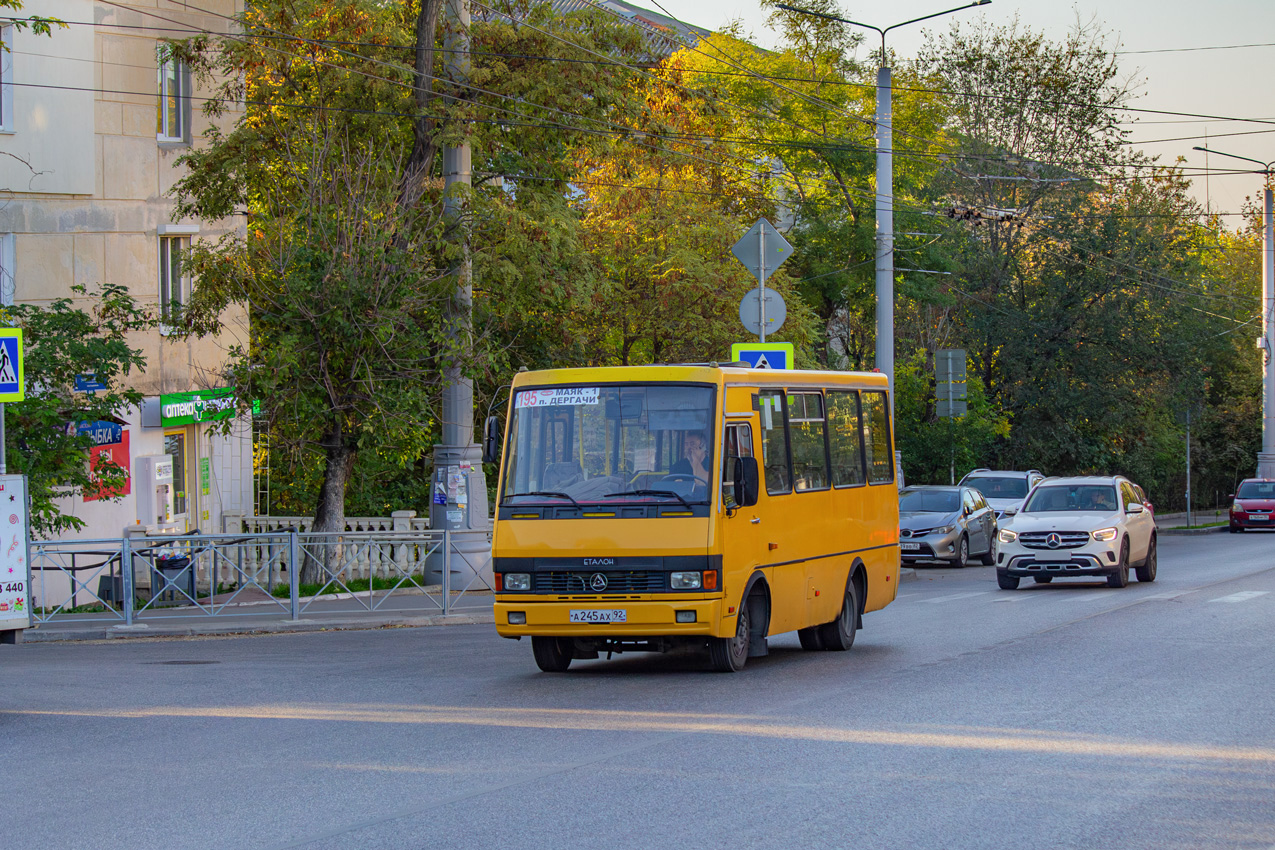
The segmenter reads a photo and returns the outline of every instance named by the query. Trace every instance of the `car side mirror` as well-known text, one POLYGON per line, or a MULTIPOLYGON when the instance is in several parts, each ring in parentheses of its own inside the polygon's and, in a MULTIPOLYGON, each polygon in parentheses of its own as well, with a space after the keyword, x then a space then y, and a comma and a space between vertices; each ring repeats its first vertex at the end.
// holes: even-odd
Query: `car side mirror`
POLYGON ((484 428, 483 453, 482 459, 484 463, 496 463, 499 458, 500 432, 497 416, 487 417, 484 428))
POLYGON ((1129 514, 1138 514, 1145 511, 1145 507, 1139 503, 1135 502, 1128 505, 1125 510, 1129 514))
POLYGON ((744 507, 752 506, 757 504, 759 491, 759 468, 755 457, 736 457, 734 467, 734 499, 737 506, 744 507))
POLYGON ((1228 495, 1227 499, 1233 501, 1235 498, 1235 494, 1233 493, 1228 495))

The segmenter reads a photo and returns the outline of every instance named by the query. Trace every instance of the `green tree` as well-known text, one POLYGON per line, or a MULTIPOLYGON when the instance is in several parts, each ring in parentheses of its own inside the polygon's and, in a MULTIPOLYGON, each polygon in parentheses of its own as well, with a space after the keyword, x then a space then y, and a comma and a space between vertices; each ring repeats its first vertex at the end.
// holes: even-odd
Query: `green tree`
POLYGON ((130 346, 130 335, 155 329, 155 318, 137 304, 125 288, 107 284, 90 292, 81 286, 74 287, 77 298, 91 301, 88 309, 65 297, 44 306, 21 304, 5 308, 6 320, 23 330, 26 400, 4 405, 6 457, 9 472, 27 475, 32 507, 31 528, 34 534, 47 537, 85 527, 83 519, 65 511, 64 498, 85 494, 117 500, 128 475, 126 469, 104 460, 90 468, 88 453, 93 441, 76 430, 77 423, 119 419, 142 402, 142 394, 129 386, 129 377, 146 366, 141 350, 130 346), (109 388, 92 394, 74 391, 75 376, 91 373, 109 388))

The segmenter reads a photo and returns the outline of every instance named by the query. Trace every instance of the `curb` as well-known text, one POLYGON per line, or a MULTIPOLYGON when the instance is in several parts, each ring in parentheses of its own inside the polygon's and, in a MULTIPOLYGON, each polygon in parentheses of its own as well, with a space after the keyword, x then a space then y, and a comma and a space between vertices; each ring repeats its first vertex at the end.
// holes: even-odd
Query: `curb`
POLYGON ((1179 536, 1206 534, 1211 533, 1224 532, 1228 530, 1228 525, 1224 525, 1201 528, 1188 528, 1186 527, 1157 529, 1157 533, 1163 535, 1172 535, 1179 536))
POLYGON ((89 629, 46 630, 38 628, 24 630, 23 642, 48 642, 163 638, 172 637, 282 634, 345 630, 370 630, 393 627, 431 627, 453 625, 494 625, 494 612, 489 611, 481 613, 413 616, 409 615, 349 618, 343 619, 266 621, 248 624, 224 625, 215 623, 175 626, 140 624, 132 626, 106 626, 89 629))
POLYGON ((901 567, 898 581, 901 583, 918 580, 918 577, 914 568, 908 567, 901 567))

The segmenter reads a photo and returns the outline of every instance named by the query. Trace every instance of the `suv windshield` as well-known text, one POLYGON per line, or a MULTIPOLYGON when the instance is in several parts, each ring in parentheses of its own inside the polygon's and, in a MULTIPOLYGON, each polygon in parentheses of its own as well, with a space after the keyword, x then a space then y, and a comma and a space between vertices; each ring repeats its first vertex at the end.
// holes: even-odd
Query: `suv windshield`
POLYGON ((1119 504, 1114 486, 1101 484, 1080 484, 1076 485, 1046 485, 1038 486, 1024 508, 1025 513, 1058 512, 1115 511, 1119 504))
POLYGON ((711 489, 715 390, 709 386, 657 385, 564 386, 516 391, 512 417, 501 505, 549 504, 564 501, 580 504, 650 502, 707 503, 711 489))
POLYGON ((988 499, 1023 499, 1027 494, 1027 481, 1025 477, 996 476, 980 476, 967 478, 964 483, 968 486, 977 489, 988 499))
POLYGON ((900 495, 899 511, 907 513, 912 512, 950 513, 957 510, 960 504, 959 493, 954 490, 905 490, 900 495))
POLYGON ((1248 481, 1241 484, 1236 494, 1236 498, 1243 499, 1275 499, 1275 482, 1248 481))

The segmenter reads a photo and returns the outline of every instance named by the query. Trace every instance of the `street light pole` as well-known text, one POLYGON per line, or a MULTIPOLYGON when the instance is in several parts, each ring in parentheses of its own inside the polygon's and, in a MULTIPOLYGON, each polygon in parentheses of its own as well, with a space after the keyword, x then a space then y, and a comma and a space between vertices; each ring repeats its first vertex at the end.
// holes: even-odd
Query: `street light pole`
POLYGON ((901 22, 884 28, 823 13, 778 3, 776 7, 797 13, 818 17, 872 30, 880 34, 881 40, 880 64, 877 72, 875 125, 877 146, 875 208, 876 219, 875 274, 876 298, 876 368, 889 379, 891 403, 893 409, 894 363, 894 275, 892 125, 892 71, 888 63, 886 33, 898 28, 969 8, 991 4, 992 0, 976 0, 968 4, 901 22))
POLYGON ((1275 168, 1275 161, 1265 162, 1196 145, 1195 150, 1252 162, 1264 166, 1260 172, 1266 179, 1264 191, 1262 287, 1261 316, 1262 335, 1257 346, 1263 350, 1263 409, 1261 449, 1258 454, 1256 477, 1275 479, 1275 365, 1272 361, 1275 356, 1275 207, 1272 195, 1272 173, 1275 168))

